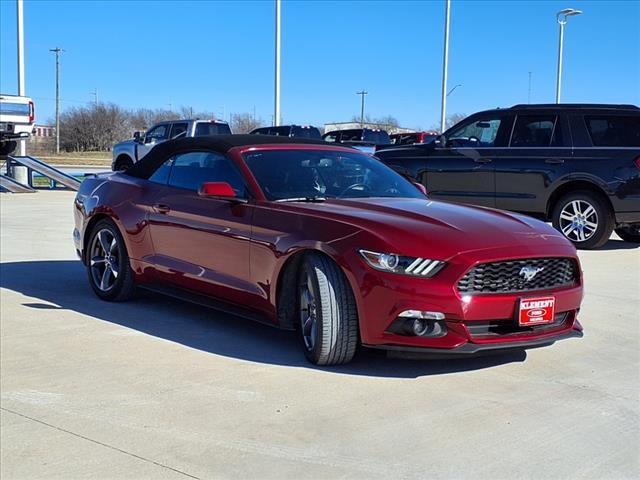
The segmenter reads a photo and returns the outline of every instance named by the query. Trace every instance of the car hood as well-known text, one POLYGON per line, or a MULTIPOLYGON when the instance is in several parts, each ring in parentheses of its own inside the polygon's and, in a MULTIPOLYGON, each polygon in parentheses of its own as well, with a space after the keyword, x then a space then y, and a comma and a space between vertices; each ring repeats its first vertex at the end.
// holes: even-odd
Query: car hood
MULTIPOLYGON (((572 246, 559 232, 543 222, 526 216, 489 208, 459 205, 451 203, 425 199, 368 198, 364 199, 332 199, 319 203, 290 202, 281 204, 299 214, 307 214, 353 225, 377 237, 376 243, 392 250, 388 253, 398 253, 406 255, 425 255, 425 250, 438 253, 441 259, 472 250, 523 246, 528 252, 530 247, 557 245, 572 246)), ((373 248, 367 244, 362 248, 373 248)))
POLYGON ((133 146, 136 144, 136 141, 132 139, 127 140, 116 143, 113 147, 114 149, 116 148, 120 148, 124 147, 133 146))

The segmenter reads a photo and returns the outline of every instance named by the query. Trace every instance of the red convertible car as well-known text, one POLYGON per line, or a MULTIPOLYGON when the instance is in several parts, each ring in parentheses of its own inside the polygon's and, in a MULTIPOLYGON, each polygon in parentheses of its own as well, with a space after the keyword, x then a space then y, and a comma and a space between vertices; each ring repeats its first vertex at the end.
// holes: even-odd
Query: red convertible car
POLYGON ((583 335, 577 316, 583 294, 581 268, 573 245, 549 225, 524 216, 480 207, 463 206, 429 200, 417 187, 371 156, 351 148, 329 145, 320 141, 245 135, 177 139, 160 144, 128 171, 87 176, 75 200, 75 245, 88 273, 89 283, 99 298, 110 301, 129 299, 137 285, 203 304, 209 304, 284 328, 297 330, 306 357, 313 363, 326 365, 351 361, 358 345, 439 354, 473 354, 500 349, 523 349, 583 335))

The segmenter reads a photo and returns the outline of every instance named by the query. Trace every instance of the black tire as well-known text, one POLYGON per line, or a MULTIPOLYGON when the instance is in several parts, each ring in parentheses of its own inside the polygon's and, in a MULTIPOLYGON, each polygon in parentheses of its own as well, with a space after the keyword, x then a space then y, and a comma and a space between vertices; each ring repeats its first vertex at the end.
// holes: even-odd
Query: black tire
POLYGON ((347 280, 340 268, 330 258, 318 253, 311 253, 306 256, 301 265, 299 273, 297 303, 297 328, 306 358, 315 365, 333 365, 349 363, 354 356, 358 341, 358 318, 356 305, 353 293, 347 280), (313 298, 312 307, 306 296, 308 291, 313 298), (305 321, 313 317, 311 326, 305 321))
POLYGON ((121 157, 119 157, 116 161, 114 169, 114 171, 125 171, 132 167, 133 166, 133 162, 129 157, 125 156, 121 157))
POLYGON ((134 273, 131 269, 128 255, 123 238, 114 222, 108 218, 97 222, 91 230, 86 249, 86 266, 89 282, 96 295, 103 300, 117 302, 126 301, 134 295, 135 291, 134 273), (102 283, 106 275, 107 281, 102 283), (108 244, 106 251, 103 246, 108 244), (110 268, 110 273, 105 271, 110 268))
POLYGON ((632 224, 621 227, 617 228, 616 227, 615 231, 619 237, 623 240, 627 242, 634 243, 640 243, 640 224, 632 224))
POLYGON ((10 155, 14 152, 17 147, 17 142, 15 141, 2 141, 4 142, 0 142, 0 156, 4 157, 10 155))
POLYGON ((579 249, 592 249, 601 247, 607 242, 614 228, 614 215, 606 200, 599 195, 587 190, 582 190, 569 193, 560 198, 555 204, 552 215, 552 224, 559 231, 579 249))

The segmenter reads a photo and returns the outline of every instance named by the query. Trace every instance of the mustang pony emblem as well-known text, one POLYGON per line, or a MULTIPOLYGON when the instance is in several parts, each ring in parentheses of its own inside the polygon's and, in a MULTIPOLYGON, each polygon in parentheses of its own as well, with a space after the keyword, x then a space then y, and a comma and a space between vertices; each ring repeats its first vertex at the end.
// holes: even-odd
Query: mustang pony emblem
POLYGON ((519 275, 523 277, 526 282, 531 281, 537 274, 543 270, 544 270, 544 267, 537 267, 525 266, 520 269, 519 275))

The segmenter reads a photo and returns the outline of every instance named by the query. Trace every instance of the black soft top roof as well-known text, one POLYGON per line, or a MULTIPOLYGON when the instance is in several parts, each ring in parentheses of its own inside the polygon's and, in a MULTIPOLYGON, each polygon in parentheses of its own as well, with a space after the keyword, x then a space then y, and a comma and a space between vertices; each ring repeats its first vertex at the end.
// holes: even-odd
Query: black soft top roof
POLYGON ((218 135, 182 138, 164 142, 157 145, 141 160, 126 171, 127 175, 142 178, 147 178, 164 162, 173 155, 181 152, 197 150, 201 149, 226 153, 233 148, 238 147, 274 144, 313 144, 326 146, 335 145, 324 141, 311 139, 245 134, 241 135, 218 135))

